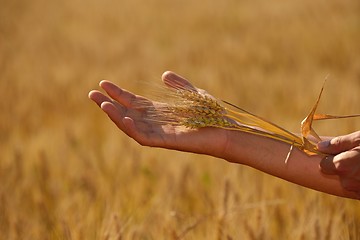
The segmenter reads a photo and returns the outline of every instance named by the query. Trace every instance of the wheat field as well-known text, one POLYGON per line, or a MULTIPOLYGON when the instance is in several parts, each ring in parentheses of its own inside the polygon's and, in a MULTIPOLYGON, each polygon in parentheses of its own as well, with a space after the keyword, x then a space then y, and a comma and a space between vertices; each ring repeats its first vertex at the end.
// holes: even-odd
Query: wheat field
MULTIPOLYGON (((295 132, 299 131, 300 122, 312 107, 325 77, 329 75, 318 111, 335 115, 360 113, 360 2, 356 0, 307 0, 297 1, 275 0, 266 1, 232 0, 217 1, 161 0, 71 0, 57 1, 35 0, 1 0, 0 15, 0 213, 0 239, 266 239, 360 239, 360 206, 358 201, 327 195, 292 184, 244 166, 232 164, 211 157, 166 150, 142 147, 119 131, 87 97, 88 90, 97 89, 99 80, 108 79, 123 87, 139 94, 149 93, 143 82, 160 84, 160 76, 166 70, 177 72, 209 92, 295 132)), ((325 121, 314 125, 320 135, 346 134, 360 129, 360 119, 325 121)))

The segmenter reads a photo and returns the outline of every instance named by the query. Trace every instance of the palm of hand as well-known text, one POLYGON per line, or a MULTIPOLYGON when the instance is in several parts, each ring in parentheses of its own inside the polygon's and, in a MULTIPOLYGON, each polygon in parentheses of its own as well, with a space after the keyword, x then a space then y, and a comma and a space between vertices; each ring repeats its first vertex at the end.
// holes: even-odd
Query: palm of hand
MULTIPOLYGON (((155 102, 122 89, 108 81, 103 81, 99 84, 106 92, 108 96, 96 90, 90 92, 89 96, 109 117, 117 126, 122 131, 142 145, 146 146, 159 147, 197 153, 203 153, 216 156, 224 150, 226 144, 229 131, 221 129, 209 128, 196 129, 196 130, 181 128, 150 120, 149 113, 149 109, 159 107, 161 103, 155 102)), ((170 86, 176 86, 181 85, 195 91, 203 91, 194 87, 186 80, 170 72, 166 72, 163 76, 164 83, 170 86)))

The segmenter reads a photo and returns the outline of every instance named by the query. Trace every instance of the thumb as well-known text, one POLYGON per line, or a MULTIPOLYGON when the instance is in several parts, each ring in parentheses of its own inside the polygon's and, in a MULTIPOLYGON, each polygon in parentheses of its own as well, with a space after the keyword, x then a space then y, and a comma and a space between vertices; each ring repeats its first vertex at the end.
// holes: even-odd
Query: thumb
POLYGON ((345 135, 336 137, 330 140, 323 141, 318 143, 317 147, 318 147, 319 151, 330 154, 338 154, 338 153, 346 151, 356 147, 360 145, 360 131, 345 135))

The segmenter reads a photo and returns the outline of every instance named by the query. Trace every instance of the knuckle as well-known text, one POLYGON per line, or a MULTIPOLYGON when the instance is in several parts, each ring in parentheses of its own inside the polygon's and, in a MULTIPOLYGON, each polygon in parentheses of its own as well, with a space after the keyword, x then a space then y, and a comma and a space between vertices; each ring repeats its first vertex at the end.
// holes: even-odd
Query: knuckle
POLYGON ((349 159, 350 157, 347 151, 346 153, 340 154, 335 156, 333 161, 336 169, 339 172, 345 174, 349 171, 349 165, 352 165, 350 164, 349 163, 349 159))
POLYGON ((347 140, 352 147, 360 146, 360 131, 356 131, 358 132, 354 132, 348 135, 344 136, 344 138, 347 138, 343 140, 347 140))
POLYGON ((355 146, 360 146, 360 130, 358 133, 357 131, 354 137, 353 142, 355 146))
POLYGON ((338 147, 342 142, 342 137, 340 136, 338 137, 336 137, 331 140, 331 145, 335 146, 333 147, 338 147))
POLYGON ((344 163, 346 162, 343 161, 338 161, 334 163, 335 166, 338 172, 340 172, 344 174, 348 172, 348 165, 344 163))
POLYGON ((359 150, 355 149, 341 153, 335 156, 333 161, 336 169, 339 173, 346 174, 352 174, 357 171, 360 167, 360 161, 359 163, 360 157, 360 147, 359 150))

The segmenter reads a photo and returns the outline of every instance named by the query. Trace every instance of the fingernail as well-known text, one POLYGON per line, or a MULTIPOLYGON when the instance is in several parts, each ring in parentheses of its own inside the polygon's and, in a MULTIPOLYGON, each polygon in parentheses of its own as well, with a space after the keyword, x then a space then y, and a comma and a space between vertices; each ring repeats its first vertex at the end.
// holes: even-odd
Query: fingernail
POLYGON ((317 146, 319 150, 326 149, 330 144, 330 140, 326 140, 326 141, 319 142, 317 145, 317 146))

